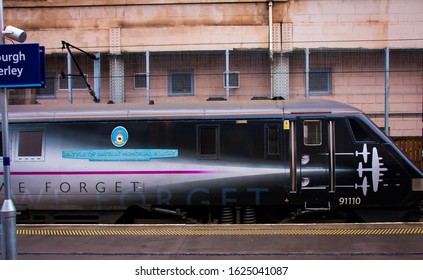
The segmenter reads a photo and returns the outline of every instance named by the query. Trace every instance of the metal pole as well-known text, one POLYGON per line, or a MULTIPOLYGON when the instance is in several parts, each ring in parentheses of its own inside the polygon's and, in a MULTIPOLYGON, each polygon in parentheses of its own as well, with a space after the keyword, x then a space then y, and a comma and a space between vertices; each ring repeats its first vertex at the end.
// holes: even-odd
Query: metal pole
MULTIPOLYGON (((11 196, 10 181, 10 161, 9 138, 8 115, 8 102, 6 89, 2 89, 1 94, 1 104, 2 126, 3 161, 4 175, 4 187, 5 191, 4 196, 4 201, 1 210, 2 243, 2 255, 4 260, 13 260, 17 259, 16 244, 16 210, 11 196)), ((0 0, 0 31, 4 30, 4 20, 3 1, 0 0)), ((4 38, 1 34, 0 44, 4 44, 4 38)))
POLYGON ((67 56, 67 68, 68 78, 67 76, 68 82, 68 95, 69 103, 72 104, 73 102, 73 95, 72 72, 72 58, 70 53, 68 51, 67 56))
POLYGON ((305 51, 305 95, 307 99, 309 96, 309 76, 310 68, 309 55, 310 53, 309 48, 306 48, 305 51))
POLYGON ((230 69, 229 68, 229 50, 226 50, 225 53, 226 68, 225 73, 225 84, 226 96, 226 100, 229 100, 230 89, 229 84, 229 73, 230 69))
POLYGON ((269 35, 268 33, 269 39, 269 53, 271 61, 273 60, 273 3, 274 2, 270 1, 268 3, 268 13, 269 23, 268 21, 269 29, 269 35))
POLYGON ((1 93, 2 130, 3 156, 4 182, 4 190, 5 188, 4 201, 1 210, 2 239, 2 251, 3 259, 8 260, 14 260, 17 258, 16 247, 16 210, 11 196, 10 181, 11 183, 10 174, 10 157, 9 144, 8 109, 7 111, 8 103, 6 89, 3 89, 1 93))
POLYGON ((270 60, 270 98, 273 99, 275 90, 274 87, 275 87, 274 76, 274 63, 273 56, 270 60))
POLYGON ((100 101, 101 97, 101 57, 101 53, 96 53, 98 54, 95 54, 96 59, 94 59, 94 90, 96 99, 100 101))
POLYGON ((269 35, 268 33, 269 39, 269 50, 270 68, 270 81, 271 91, 270 95, 272 99, 274 96, 274 71, 273 48, 273 2, 269 0, 268 5, 268 10, 269 24, 268 22, 269 28, 269 35))
POLYGON ((386 47, 385 50, 385 131, 386 135, 389 135, 390 134, 389 123, 389 79, 390 63, 389 58, 390 60, 390 52, 389 47, 386 47))
POLYGON ((147 49, 145 56, 146 54, 146 90, 147 100, 147 104, 150 104, 150 70, 150 53, 147 49))

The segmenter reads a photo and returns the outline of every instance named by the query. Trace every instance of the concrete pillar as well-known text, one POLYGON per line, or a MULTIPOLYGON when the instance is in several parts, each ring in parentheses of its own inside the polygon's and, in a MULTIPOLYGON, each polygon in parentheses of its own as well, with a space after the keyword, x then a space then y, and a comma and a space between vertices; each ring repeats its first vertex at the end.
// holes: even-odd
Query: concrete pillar
POLYGON ((115 103, 121 103, 125 102, 125 82, 124 63, 124 59, 122 55, 111 55, 110 58, 110 101, 113 101, 115 103))
POLYGON ((272 83, 273 91, 273 98, 278 98, 280 97, 285 99, 289 99, 289 57, 280 52, 278 53, 274 53, 273 58, 273 85, 272 83))
POLYGON ((121 103, 125 102, 125 87, 124 58, 121 54, 121 35, 120 28, 111 28, 109 33, 110 35, 110 101, 113 101, 115 103, 121 103))

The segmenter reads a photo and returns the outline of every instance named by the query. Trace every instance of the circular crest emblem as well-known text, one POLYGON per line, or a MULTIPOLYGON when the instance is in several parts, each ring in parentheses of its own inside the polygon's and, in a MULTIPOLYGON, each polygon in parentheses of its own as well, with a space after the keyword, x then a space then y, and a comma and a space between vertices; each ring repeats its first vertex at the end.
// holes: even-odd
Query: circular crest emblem
POLYGON ((111 136, 111 140, 114 146, 118 147, 122 147, 127 143, 128 139, 129 136, 127 131, 124 127, 120 126, 117 127, 113 129, 111 136))

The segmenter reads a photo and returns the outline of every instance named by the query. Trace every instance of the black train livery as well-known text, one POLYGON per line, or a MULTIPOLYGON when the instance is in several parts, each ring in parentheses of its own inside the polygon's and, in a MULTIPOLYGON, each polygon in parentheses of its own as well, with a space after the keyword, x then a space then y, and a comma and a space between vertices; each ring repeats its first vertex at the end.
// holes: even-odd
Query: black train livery
MULTIPOLYGON (((50 106, 33 105, 11 106, 9 112, 11 147, 11 190, 18 213, 18 221, 33 223, 78 222, 133 222, 133 218, 178 217, 189 221, 207 223, 246 223, 277 222, 311 213, 341 213, 347 219, 354 217, 366 221, 411 221, 419 219, 423 190, 423 172, 411 162, 378 127, 360 111, 347 105, 331 101, 311 100, 293 101, 220 101, 197 103, 144 105, 136 104, 101 104, 50 106)), ((0 190, 0 200, 4 195, 4 183, 0 190)))

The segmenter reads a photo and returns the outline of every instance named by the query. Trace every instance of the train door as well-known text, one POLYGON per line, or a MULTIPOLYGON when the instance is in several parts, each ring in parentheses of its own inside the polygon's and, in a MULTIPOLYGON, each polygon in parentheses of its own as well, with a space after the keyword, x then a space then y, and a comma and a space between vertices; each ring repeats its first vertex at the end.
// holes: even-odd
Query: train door
POLYGON ((296 124, 297 148, 296 155, 296 168, 297 172, 296 183, 298 190, 304 198, 305 208, 330 208, 329 201, 329 193, 333 191, 334 179, 334 171, 333 122, 329 121, 325 118, 296 118, 296 124))

